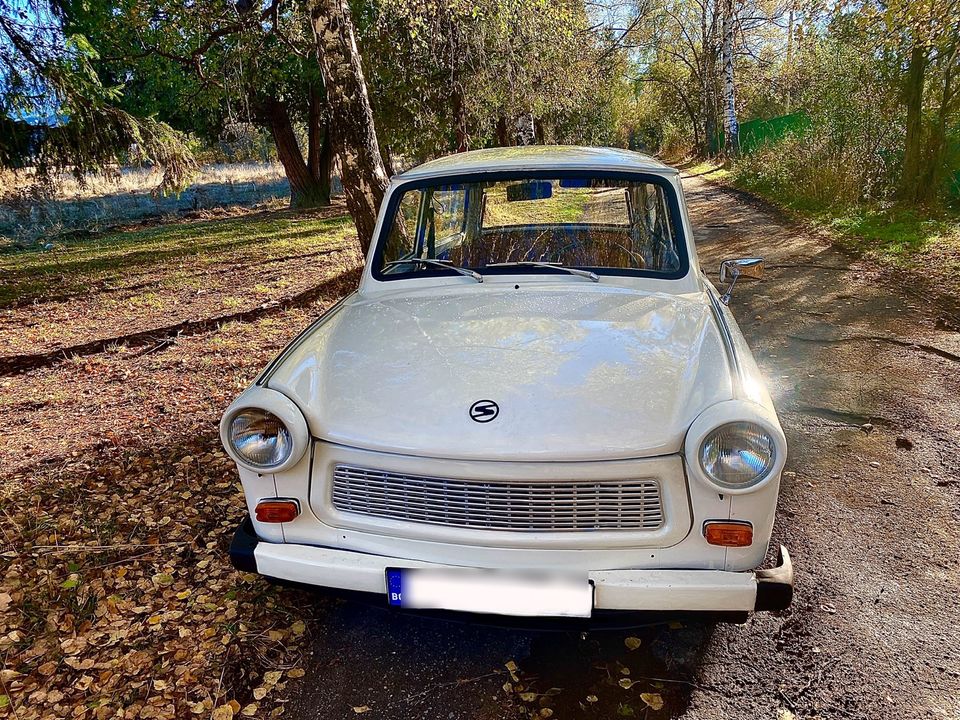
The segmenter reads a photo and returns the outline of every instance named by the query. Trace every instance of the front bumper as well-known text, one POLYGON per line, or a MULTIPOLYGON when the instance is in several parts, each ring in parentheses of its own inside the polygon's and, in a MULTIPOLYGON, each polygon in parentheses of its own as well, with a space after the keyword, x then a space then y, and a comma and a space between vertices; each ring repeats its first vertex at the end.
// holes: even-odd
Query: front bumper
MULTIPOLYGON (((716 570, 606 570, 589 572, 588 577, 594 588, 594 610, 741 613, 745 612, 783 610, 792 602, 794 580, 791 560, 786 548, 780 546, 777 567, 753 572, 732 572, 716 570)), ((241 571, 258 573, 268 578, 292 583, 381 595, 386 603, 386 569, 393 567, 422 568, 451 566, 314 546, 262 542, 256 537, 250 518, 246 518, 238 528, 230 548, 231 562, 241 571)))

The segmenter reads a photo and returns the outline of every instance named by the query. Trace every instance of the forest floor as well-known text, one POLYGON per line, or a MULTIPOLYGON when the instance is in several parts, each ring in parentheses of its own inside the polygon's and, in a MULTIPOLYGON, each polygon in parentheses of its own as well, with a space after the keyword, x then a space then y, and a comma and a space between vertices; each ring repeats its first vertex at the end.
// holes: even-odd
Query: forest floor
POLYGON ((731 306, 768 379, 791 445, 775 536, 793 552, 798 584, 794 606, 782 613, 754 615, 744 626, 664 623, 625 632, 579 634, 543 633, 425 620, 273 586, 230 568, 225 549, 244 509, 235 472, 219 446, 216 424, 225 405, 292 336, 357 282, 359 262, 342 209, 298 217, 285 212, 248 213, 213 223, 193 221, 107 236, 46 254, 0 255, 0 512, 4 513, 0 595, 0 716, 57 718, 158 717, 196 717, 394 718, 792 718, 956 718, 960 712, 960 626, 953 620, 960 583, 960 329, 956 301, 933 284, 842 253, 818 233, 737 192, 693 177, 685 183, 703 265, 712 272, 724 256, 766 255, 767 280, 738 286, 731 306))

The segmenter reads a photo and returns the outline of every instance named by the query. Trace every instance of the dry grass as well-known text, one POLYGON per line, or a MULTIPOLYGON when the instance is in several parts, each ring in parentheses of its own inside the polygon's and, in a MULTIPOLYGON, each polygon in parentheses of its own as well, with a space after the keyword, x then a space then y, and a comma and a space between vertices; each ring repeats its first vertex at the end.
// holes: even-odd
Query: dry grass
POLYGON ((0 248, 3 244, 22 247, 68 235, 96 233, 121 224, 143 219, 179 215, 191 211, 232 206, 248 206, 281 202, 285 204, 289 196, 289 189, 281 167, 276 164, 245 163, 241 164, 204 166, 191 186, 178 195, 161 196, 154 192, 159 182, 159 172, 145 168, 123 168, 112 175, 85 177, 82 183, 68 174, 60 178, 55 195, 44 194, 34 183, 30 172, 0 175, 0 248))
MULTIPOLYGON (((111 173, 102 175, 88 174, 81 183, 73 174, 63 173, 55 179, 56 192, 49 200, 71 200, 88 199, 122 193, 150 193, 159 186, 162 174, 157 168, 133 167, 129 168, 117 168, 111 173)), ((203 165, 192 185, 243 183, 273 183, 284 179, 284 172, 280 163, 247 163, 203 165)), ((33 172, 28 170, 20 173, 5 171, 0 172, 0 203, 30 191, 34 183, 33 172)))

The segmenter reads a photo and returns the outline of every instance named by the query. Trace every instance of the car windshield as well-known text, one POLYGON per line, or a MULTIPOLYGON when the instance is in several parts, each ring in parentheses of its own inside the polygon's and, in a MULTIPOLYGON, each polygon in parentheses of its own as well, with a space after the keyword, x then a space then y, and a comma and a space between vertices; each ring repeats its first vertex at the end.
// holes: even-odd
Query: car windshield
POLYGON ((452 272, 441 264, 471 269, 483 274, 509 272, 564 272, 548 265, 588 269, 601 274, 631 274, 677 277, 682 267, 683 246, 676 223, 678 203, 671 185, 660 180, 610 179, 585 176, 559 179, 521 178, 506 180, 436 184, 403 191, 398 202, 391 203, 392 215, 386 220, 375 262, 375 273, 383 279, 452 272), (418 263, 419 258, 436 262, 418 263))

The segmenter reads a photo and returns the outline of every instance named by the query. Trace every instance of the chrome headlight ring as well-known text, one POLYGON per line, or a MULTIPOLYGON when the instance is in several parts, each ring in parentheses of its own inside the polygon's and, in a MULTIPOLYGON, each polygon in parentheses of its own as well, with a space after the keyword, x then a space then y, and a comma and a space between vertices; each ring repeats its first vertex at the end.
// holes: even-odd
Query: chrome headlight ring
POLYGON ((220 434, 223 445, 230 457, 242 467, 257 473, 271 473, 283 471, 291 467, 301 459, 309 444, 309 431, 302 413, 293 401, 277 391, 254 385, 243 393, 226 411, 220 423, 220 434))
POLYGON ((756 491, 780 475, 786 460, 786 441, 775 414, 770 410, 754 403, 740 400, 731 400, 712 406, 699 415, 689 429, 685 443, 685 456, 688 472, 721 494, 742 494, 756 491))

